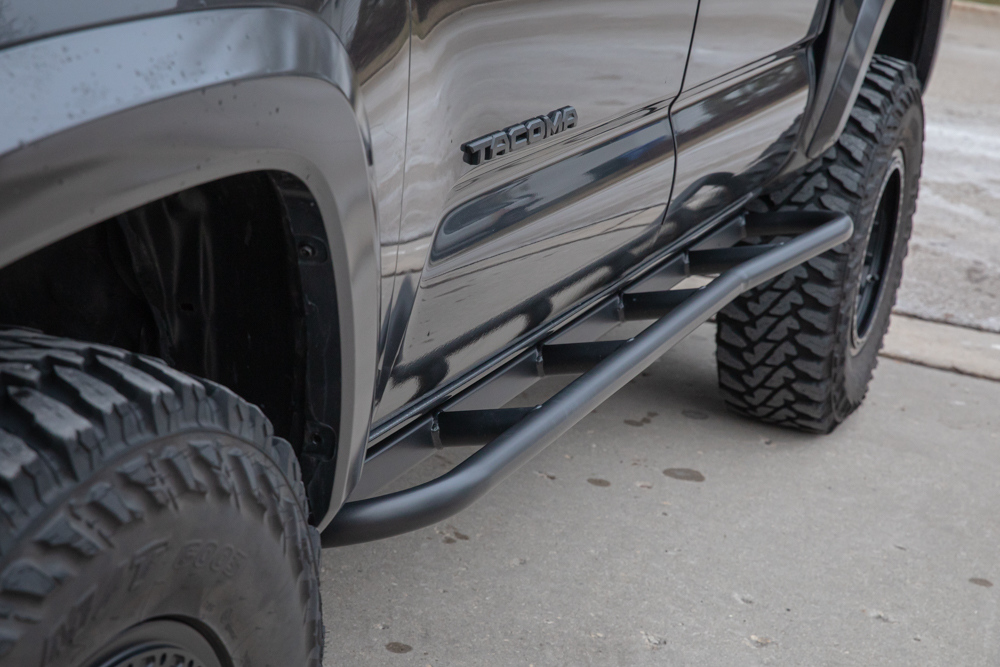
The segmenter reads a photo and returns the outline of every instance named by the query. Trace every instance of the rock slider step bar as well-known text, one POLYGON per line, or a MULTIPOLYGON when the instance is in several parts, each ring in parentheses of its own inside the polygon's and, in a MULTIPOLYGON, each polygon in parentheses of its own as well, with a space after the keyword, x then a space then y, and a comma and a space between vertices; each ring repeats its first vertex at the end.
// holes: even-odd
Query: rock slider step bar
MULTIPOLYGON (((390 537, 437 523, 468 507, 545 448, 714 314, 742 293, 849 239, 853 230, 852 220, 846 215, 826 212, 798 213, 796 223, 809 231, 727 270, 626 344, 575 380, 453 469, 438 478, 408 489, 372 498, 346 503, 322 533, 322 546, 331 547, 360 543, 390 537)), ((773 226, 787 228, 790 221, 783 219, 773 226)), ((766 216, 760 216, 758 225, 766 229, 766 216)))

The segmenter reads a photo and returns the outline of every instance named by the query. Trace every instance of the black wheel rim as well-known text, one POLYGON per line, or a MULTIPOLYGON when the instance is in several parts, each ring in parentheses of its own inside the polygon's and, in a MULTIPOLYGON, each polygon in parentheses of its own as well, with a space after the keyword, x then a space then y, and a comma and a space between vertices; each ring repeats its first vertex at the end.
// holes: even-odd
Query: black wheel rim
POLYGON ((886 173, 866 246, 854 312, 854 348, 858 348, 865 342, 881 303, 887 275, 891 266, 898 219, 900 213, 904 171, 902 155, 897 151, 886 173))
POLYGON ((209 641, 199 632, 191 626, 178 620, 165 619, 146 622, 133 627, 121 634, 96 653, 95 657, 84 662, 82 667, 148 667, 154 665, 158 667, 222 667, 222 663, 209 641))

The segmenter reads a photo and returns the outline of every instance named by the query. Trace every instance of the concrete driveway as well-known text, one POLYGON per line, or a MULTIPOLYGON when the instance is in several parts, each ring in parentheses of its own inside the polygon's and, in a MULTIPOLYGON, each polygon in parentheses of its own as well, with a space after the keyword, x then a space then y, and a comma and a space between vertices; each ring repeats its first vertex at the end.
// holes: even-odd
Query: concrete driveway
POLYGON ((382 542, 323 552, 323 581, 328 665, 636 666, 643 665, 996 665, 1000 650, 997 628, 1000 575, 1000 424, 998 383, 883 359, 864 407, 830 437, 812 437, 743 420, 726 412, 716 388, 711 325, 698 331, 481 502, 447 523, 382 542))
MULTIPOLYGON (((831 436, 815 437, 755 424, 726 412, 716 387, 712 325, 707 324, 477 505, 444 524, 381 542, 323 552, 323 597, 327 630, 326 665, 542 666, 939 665, 996 665, 1000 659, 1000 518, 1000 383, 882 358, 865 405, 831 436)), ((1000 249, 990 184, 1000 170, 977 176, 968 206, 979 207, 968 223, 993 234, 990 247, 963 242, 962 217, 952 204, 964 196, 960 155, 948 167, 947 141, 934 148, 935 127, 989 127, 996 107, 964 116, 959 102, 946 109, 929 98, 928 164, 914 253, 908 265, 902 308, 913 314, 994 328, 993 283, 968 270, 978 262, 989 277, 1000 249), (944 306, 959 297, 937 289, 950 273, 982 289, 945 315, 944 306), (947 257, 958 257, 968 265, 952 268, 947 257)), ((1000 60, 1000 28, 986 43, 982 27, 1000 16, 955 11, 938 73, 960 69, 970 43, 1000 60)), ((450 451, 410 474, 403 485, 434 476, 459 460, 462 452, 450 451)), ((951 78, 935 90, 951 91, 951 78)))
POLYGON ((952 10, 938 62, 925 95, 926 135, 921 191, 904 281, 897 303, 897 312, 1000 332, 1000 174, 1000 8, 959 2, 952 10))

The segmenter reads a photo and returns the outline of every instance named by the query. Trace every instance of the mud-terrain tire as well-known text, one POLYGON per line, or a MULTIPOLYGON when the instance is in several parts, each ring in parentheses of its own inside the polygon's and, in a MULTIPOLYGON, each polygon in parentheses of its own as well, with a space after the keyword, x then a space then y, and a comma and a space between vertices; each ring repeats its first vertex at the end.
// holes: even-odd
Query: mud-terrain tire
POLYGON ((749 212, 824 210, 848 213, 856 223, 851 240, 739 297, 719 313, 717 320, 717 363, 719 383, 727 404, 737 412, 756 419, 811 432, 829 433, 861 404, 868 387, 895 300, 915 208, 922 157, 923 119, 920 84, 912 64, 878 55, 873 60, 843 134, 835 145, 804 171, 751 203, 749 212))
POLYGON ((142 665, 320 667, 323 639, 318 580, 319 538, 310 526, 296 458, 289 444, 276 436, 264 414, 223 387, 179 373, 158 360, 109 347, 50 337, 19 329, 0 329, 0 665, 31 667, 138 667, 142 665))

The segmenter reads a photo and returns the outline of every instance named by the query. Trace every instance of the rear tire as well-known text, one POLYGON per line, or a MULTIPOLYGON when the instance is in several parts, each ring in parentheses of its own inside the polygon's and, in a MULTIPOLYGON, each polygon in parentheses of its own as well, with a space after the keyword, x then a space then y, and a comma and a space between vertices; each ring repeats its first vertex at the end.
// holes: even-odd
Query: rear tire
POLYGON ((295 455, 288 443, 275 436, 264 414, 223 387, 176 372, 158 360, 108 347, 55 338, 24 330, 0 330, 0 660, 5 665, 72 667, 147 665, 321 665, 323 633, 318 581, 319 538, 307 522, 306 502, 295 455))
POLYGON ((822 210, 848 213, 856 225, 851 240, 739 297, 717 315, 717 364, 720 387, 727 403, 734 411, 759 420, 812 432, 829 433, 862 403, 872 376, 899 285, 916 202, 922 157, 923 119, 920 84, 912 64, 892 58, 875 55, 843 134, 835 145, 799 175, 752 203, 751 212, 822 210))

